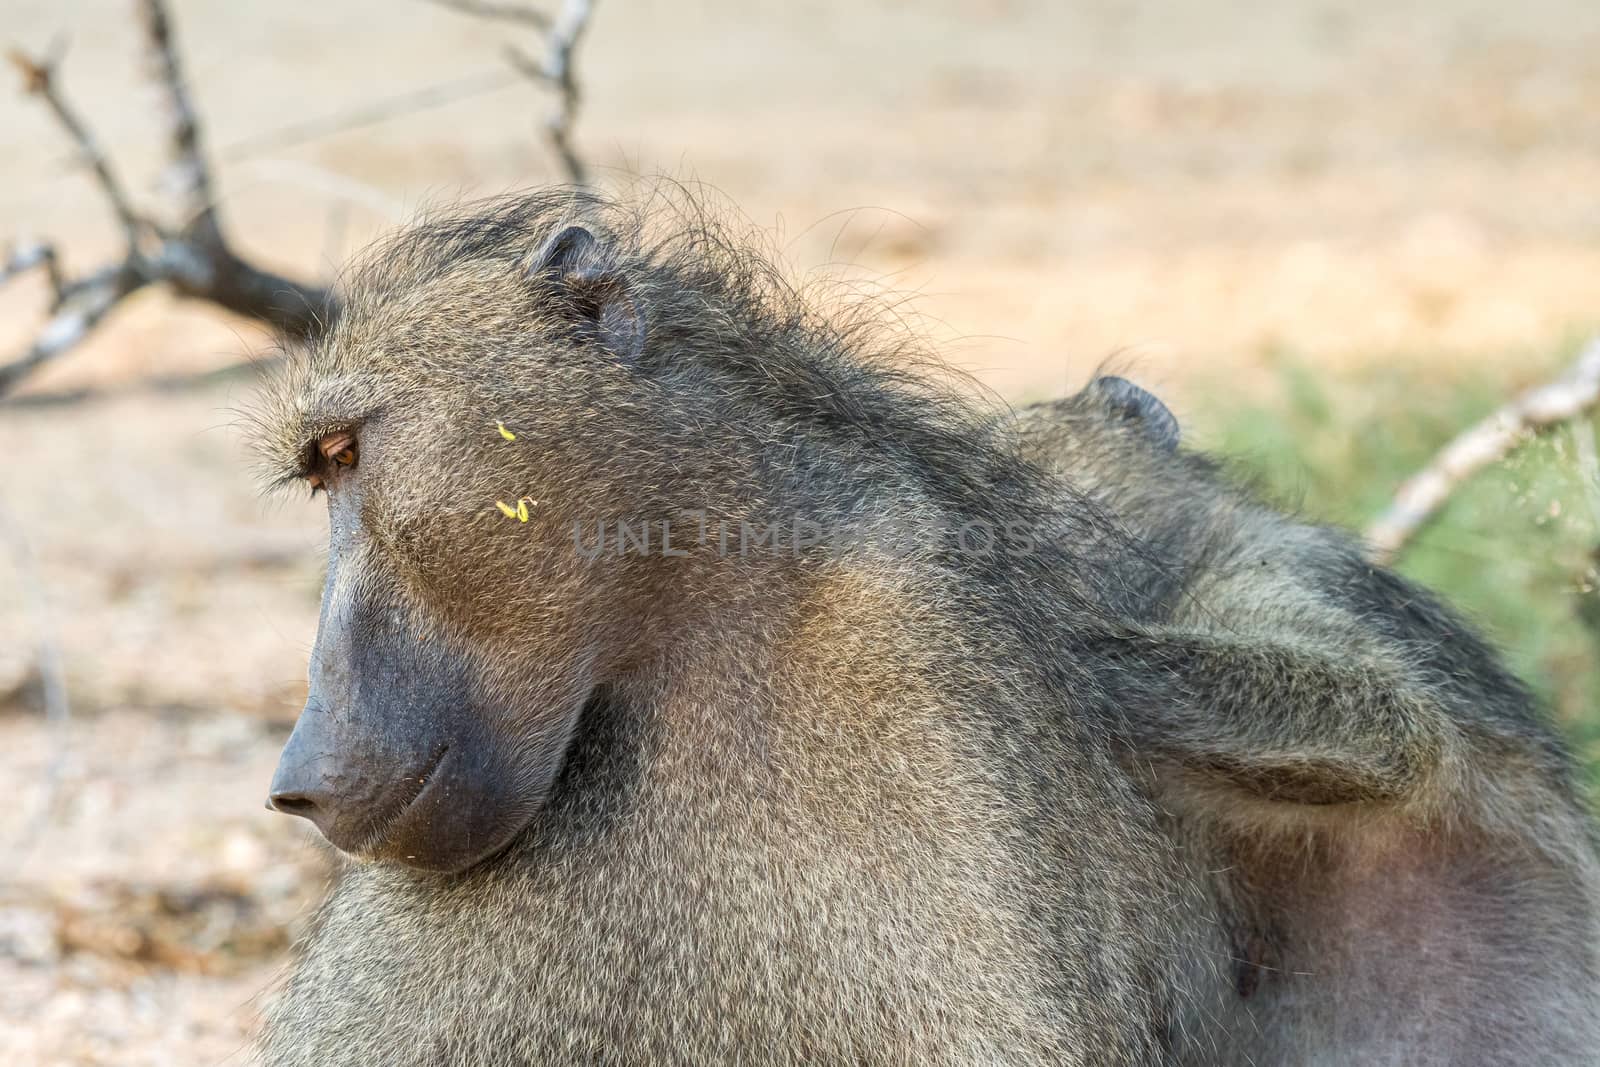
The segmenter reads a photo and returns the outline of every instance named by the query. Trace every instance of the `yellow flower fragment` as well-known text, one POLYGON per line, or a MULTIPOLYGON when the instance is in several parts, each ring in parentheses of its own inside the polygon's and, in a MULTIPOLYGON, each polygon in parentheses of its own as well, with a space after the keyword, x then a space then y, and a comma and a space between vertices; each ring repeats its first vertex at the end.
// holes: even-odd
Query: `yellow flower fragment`
POLYGON ((507 429, 503 421, 497 420, 497 427, 500 434, 505 440, 510 441, 516 440, 516 435, 511 431, 507 429))
POLYGON ((504 516, 508 518, 513 518, 518 516, 518 509, 500 500, 494 502, 504 516))

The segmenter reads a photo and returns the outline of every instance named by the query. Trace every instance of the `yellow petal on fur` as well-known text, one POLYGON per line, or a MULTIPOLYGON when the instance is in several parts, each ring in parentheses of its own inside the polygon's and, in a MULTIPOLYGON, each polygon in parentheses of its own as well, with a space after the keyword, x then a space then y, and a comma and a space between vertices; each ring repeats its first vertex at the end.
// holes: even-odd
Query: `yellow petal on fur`
POLYGON ((498 500, 495 503, 503 515, 510 519, 518 516, 518 509, 511 506, 502 501, 498 500))
POLYGON ((508 441, 512 441, 516 440, 516 435, 511 431, 507 429, 503 421, 497 421, 497 427, 501 436, 508 441))
POLYGON ((526 497, 518 502, 515 513, 520 522, 526 523, 529 519, 529 513, 526 501, 526 497))

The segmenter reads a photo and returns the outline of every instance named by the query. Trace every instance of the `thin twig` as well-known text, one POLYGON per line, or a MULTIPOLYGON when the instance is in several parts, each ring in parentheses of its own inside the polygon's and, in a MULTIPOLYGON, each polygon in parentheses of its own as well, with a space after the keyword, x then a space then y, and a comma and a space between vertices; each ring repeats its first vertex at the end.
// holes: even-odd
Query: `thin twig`
POLYGON ((25 93, 40 97, 77 146, 111 205, 123 230, 130 248, 136 245, 144 222, 134 209, 120 180, 116 175, 107 157, 84 123, 57 90, 55 75, 58 61, 54 59, 34 59, 17 50, 9 52, 10 61, 23 75, 25 93))
POLYGON ((500 21, 520 22, 542 31, 549 30, 551 23, 550 16, 540 10, 518 4, 498 3, 491 0, 430 0, 436 5, 477 17, 500 21))
POLYGON ((566 0, 559 20, 551 33, 545 67, 546 74, 559 88, 559 102, 547 121, 548 136, 559 154, 571 180, 580 184, 588 182, 586 169, 570 141, 580 102, 579 87, 575 77, 574 52, 588 25, 593 9, 592 0, 566 0))
POLYGON ((221 234, 215 211, 210 168, 203 152, 200 126, 196 109, 189 95, 171 21, 164 0, 139 0, 139 10, 146 41, 151 73, 163 91, 170 147, 172 157, 164 180, 178 197, 182 232, 189 238, 205 243, 221 243, 221 234))
POLYGON ((543 62, 537 62, 514 48, 506 48, 506 59, 526 77, 555 86, 555 105, 544 122, 544 130, 568 177, 578 185, 589 181, 589 172, 573 146, 573 124, 578 118, 578 105, 582 100, 573 66, 573 55, 594 11, 592 0, 567 0, 562 6, 562 14, 547 38, 543 62))
POLYGON ((237 161, 298 146, 324 138, 368 127, 511 87, 521 80, 515 72, 496 70, 436 84, 362 105, 350 110, 293 123, 228 143, 217 151, 218 158, 225 162, 237 161))
POLYGON ((360 206, 394 224, 403 223, 411 214, 411 208, 401 199, 392 195, 374 183, 366 182, 310 162, 287 159, 266 159, 246 166, 251 175, 318 193, 332 203, 360 206))
POLYGON ((1457 436, 1428 465, 1401 485, 1388 509, 1364 532, 1371 558, 1378 563, 1391 564, 1411 539, 1435 516, 1453 492, 1478 472, 1502 459, 1529 437, 1591 411, 1600 401, 1600 337, 1586 345, 1565 373, 1553 381, 1527 390, 1503 407, 1457 436))
POLYGON ((515 46, 508 46, 505 52, 507 62, 524 77, 554 87, 557 99, 546 121, 546 135, 570 181, 577 184, 588 183, 587 169, 573 144, 572 136, 581 101, 581 93, 575 70, 575 52, 592 18, 595 0, 564 0, 560 13, 554 20, 543 14, 520 6, 474 0, 430 0, 435 4, 481 17, 509 21, 519 21, 546 31, 543 58, 538 60, 515 46))

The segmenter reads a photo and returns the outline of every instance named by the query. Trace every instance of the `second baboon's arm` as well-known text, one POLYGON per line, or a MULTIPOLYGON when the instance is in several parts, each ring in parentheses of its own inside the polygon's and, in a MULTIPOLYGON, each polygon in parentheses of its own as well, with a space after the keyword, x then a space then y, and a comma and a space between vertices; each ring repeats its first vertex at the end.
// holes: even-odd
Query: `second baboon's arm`
POLYGON ((1371 802, 1398 803, 1424 799, 1450 770, 1461 741, 1451 720, 1427 688, 1395 665, 1360 658, 1336 659, 1313 647, 1252 636, 1241 638, 1156 626, 1133 628, 1108 638, 1113 703, 1122 719, 1115 728, 1138 759, 1163 764, 1215 785, 1233 788, 1266 801, 1320 805, 1371 802))

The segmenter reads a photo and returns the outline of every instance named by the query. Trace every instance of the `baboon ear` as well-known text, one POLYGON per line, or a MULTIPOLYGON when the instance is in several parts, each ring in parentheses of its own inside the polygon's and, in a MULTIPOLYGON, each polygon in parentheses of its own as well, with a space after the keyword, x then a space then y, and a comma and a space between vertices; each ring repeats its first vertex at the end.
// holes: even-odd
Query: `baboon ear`
POLYGON ((551 237, 529 260, 525 271, 531 282, 550 286, 571 311, 580 329, 624 362, 635 362, 643 352, 646 330, 645 317, 623 273, 616 268, 611 252, 583 226, 568 226, 551 237))
POLYGON ((1170 452, 1177 450, 1181 434, 1179 423, 1170 410, 1153 394, 1126 379, 1114 376, 1096 378, 1092 384, 1113 416, 1127 422, 1162 450, 1170 452))

